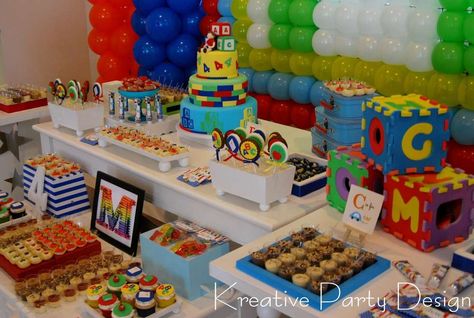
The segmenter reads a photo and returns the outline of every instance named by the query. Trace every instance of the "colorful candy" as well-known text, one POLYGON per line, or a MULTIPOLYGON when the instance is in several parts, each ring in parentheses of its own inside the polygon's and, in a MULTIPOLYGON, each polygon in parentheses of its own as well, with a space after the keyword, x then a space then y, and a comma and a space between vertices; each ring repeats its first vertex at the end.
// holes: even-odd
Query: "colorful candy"
POLYGON ((426 283, 426 280, 422 274, 416 270, 414 266, 406 260, 401 260, 399 261, 394 261, 393 263, 394 267, 398 269, 405 277, 416 284, 423 285, 423 287, 426 283))

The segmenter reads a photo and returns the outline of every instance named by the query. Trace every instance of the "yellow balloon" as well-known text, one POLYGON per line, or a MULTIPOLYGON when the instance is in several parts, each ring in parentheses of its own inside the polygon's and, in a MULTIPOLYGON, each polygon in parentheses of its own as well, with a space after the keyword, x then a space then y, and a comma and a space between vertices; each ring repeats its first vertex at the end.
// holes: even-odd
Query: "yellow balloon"
POLYGON ((434 74, 434 71, 426 72, 412 72, 410 71, 407 75, 404 82, 404 94, 418 94, 426 96, 428 95, 428 85, 431 78, 434 74))
POLYGON ((465 77, 464 77, 461 83, 458 88, 459 102, 463 107, 472 110, 474 110, 474 76, 467 76, 465 77))
POLYGON ((462 75, 456 74, 447 74, 437 73, 432 76, 428 85, 428 97, 436 100, 440 102, 449 106, 454 106, 458 105, 458 92, 462 79, 462 75))
POLYGON ((289 63, 290 67, 292 73, 299 76, 311 76, 312 74, 312 67, 313 59, 315 58, 316 54, 312 52, 308 53, 296 53, 296 52, 291 55, 289 63))
POLYGON ((332 69, 332 79, 354 78, 355 65, 358 63, 359 59, 355 58, 347 57, 339 57, 334 61, 332 69))
POLYGON ((250 65, 249 60, 249 56, 252 49, 247 43, 239 42, 237 43, 237 47, 238 59, 239 67, 249 67, 250 65))
POLYGON ((247 5, 249 0, 233 0, 231 4, 231 12, 234 18, 238 19, 242 19, 247 18, 248 20, 247 11, 247 5))
POLYGON ((376 71, 384 64, 381 62, 377 62, 359 61, 356 65, 354 71, 354 79, 365 82, 370 85, 374 86, 375 84, 375 75, 376 71))
POLYGON ((289 61, 291 56, 293 52, 290 50, 282 50, 272 49, 271 58, 271 64, 273 68, 274 69, 279 72, 286 73, 292 72, 291 71, 289 61))
POLYGON ((250 67, 257 71, 267 71, 272 70, 271 57, 271 55, 272 49, 252 49, 249 56, 250 67))
POLYGON ((239 19, 234 22, 232 29, 232 33, 236 40, 239 42, 247 43, 247 33, 248 29, 252 23, 250 20, 246 19, 239 19))
POLYGON ((313 61, 312 66, 312 73, 314 77, 321 81, 325 81, 333 79, 332 78, 332 69, 334 61, 338 58, 335 56, 316 56, 313 61))
POLYGON ((405 78, 408 74, 408 70, 405 66, 397 65, 384 65, 378 69, 375 75, 375 86, 378 91, 382 94, 386 96, 399 95, 404 94, 404 84, 405 78))

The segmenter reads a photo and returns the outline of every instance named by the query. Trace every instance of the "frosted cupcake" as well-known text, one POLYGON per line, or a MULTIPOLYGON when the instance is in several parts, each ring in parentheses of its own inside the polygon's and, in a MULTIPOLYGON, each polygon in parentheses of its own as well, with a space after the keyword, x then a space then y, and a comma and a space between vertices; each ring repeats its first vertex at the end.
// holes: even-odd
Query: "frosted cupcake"
POLYGON ((108 293, 101 296, 98 301, 98 305, 100 310, 102 314, 105 318, 111 318, 113 308, 119 303, 119 301, 116 295, 108 293))
POLYGON ((137 313, 138 317, 146 317, 152 315, 156 310, 156 302, 154 298, 154 292, 150 291, 141 291, 136 295, 135 302, 135 306, 137 313))

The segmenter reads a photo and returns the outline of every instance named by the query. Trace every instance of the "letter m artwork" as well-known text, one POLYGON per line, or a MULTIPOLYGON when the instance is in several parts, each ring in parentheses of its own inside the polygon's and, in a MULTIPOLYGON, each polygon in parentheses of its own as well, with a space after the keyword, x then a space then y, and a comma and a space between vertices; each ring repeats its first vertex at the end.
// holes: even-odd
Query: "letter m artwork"
POLYGON ((112 198, 113 194, 111 189, 105 186, 101 186, 100 190, 102 194, 102 199, 99 208, 98 216, 96 222, 105 228, 127 239, 131 238, 130 237, 131 218, 133 206, 136 206, 136 201, 125 195, 121 197, 117 208, 114 210, 112 198))

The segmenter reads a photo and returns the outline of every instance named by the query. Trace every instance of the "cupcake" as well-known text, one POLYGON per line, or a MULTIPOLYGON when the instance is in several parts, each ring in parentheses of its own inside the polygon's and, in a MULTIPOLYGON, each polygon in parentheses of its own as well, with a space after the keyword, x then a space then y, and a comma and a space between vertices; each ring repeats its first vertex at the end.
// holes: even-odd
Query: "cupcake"
POLYGON ((272 259, 268 259, 265 263, 265 267, 268 271, 273 273, 277 273, 279 269, 282 264, 282 263, 279 259, 275 259, 276 258, 272 259))
POLYGON ((313 280, 320 280, 322 277, 324 273, 324 271, 322 268, 314 266, 311 266, 306 269, 306 274, 313 280))
POLYGON ((121 287, 121 301, 129 303, 133 305, 135 298, 136 294, 138 293, 140 289, 138 284, 132 283, 128 283, 121 287))
POLYGON ((90 285, 87 289, 86 296, 87 294, 87 301, 86 299, 87 304, 93 308, 98 308, 98 301, 101 296, 106 293, 106 289, 103 285, 99 284, 97 285, 90 285))
POLYGON ((334 251, 332 247, 328 246, 321 246, 318 250, 323 257, 325 259, 329 259, 334 251))
POLYGON ((320 262, 320 266, 325 272, 326 273, 330 273, 336 271, 336 270, 338 266, 337 262, 336 262, 333 260, 324 260, 320 262))
POLYGON ((70 282, 69 280, 71 286, 75 289, 77 289, 77 287, 83 280, 78 276, 76 276, 72 278, 71 277, 70 282))
POLYGON ((320 262, 324 259, 322 255, 318 252, 311 252, 306 255, 306 259, 310 262, 311 265, 315 266, 319 266, 320 262))
POLYGON ((366 268, 370 266, 376 262, 376 258, 375 254, 365 251, 363 251, 360 256, 364 264, 364 268, 366 268))
POLYGON ((78 293, 82 295, 86 293, 87 291, 87 287, 88 289, 89 284, 85 282, 82 282, 77 285, 77 289, 78 293))
POLYGON ((328 245, 331 242, 332 238, 330 236, 321 234, 323 235, 321 235, 318 236, 314 239, 319 245, 324 246, 328 245))
POLYGON ((6 207, 2 207, 0 210, 0 224, 5 223, 9 221, 10 221, 10 215, 9 211, 6 207))
POLYGON ((313 293, 317 295, 322 295, 327 291, 328 287, 328 285, 326 284, 322 284, 322 282, 317 280, 312 280, 310 284, 309 285, 309 290, 313 293))
POLYGON ((34 302, 33 307, 35 313, 40 314, 45 313, 47 309, 46 304, 46 300, 38 300, 34 302))
POLYGON ((343 267, 339 267, 337 271, 340 276, 342 281, 348 280, 350 278, 354 275, 354 271, 351 267, 347 266, 341 266, 343 267))
POLYGON ((294 262, 295 273, 305 273, 307 268, 311 265, 308 260, 298 260, 294 262))
POLYGON ((292 249, 291 247, 290 253, 295 255, 296 259, 301 260, 299 259, 304 259, 306 255, 306 250, 303 248, 297 247, 293 247, 292 249))
POLYGON ((138 317, 146 317, 152 315, 156 310, 156 302, 154 298, 154 293, 155 292, 147 290, 149 291, 141 291, 136 295, 135 302, 135 306, 137 313, 138 317))
POLYGON ((314 227, 308 226, 303 228, 301 232, 306 240, 313 240, 317 233, 317 231, 314 227))
POLYGON ((306 241, 303 243, 303 247, 306 251, 307 252, 312 252, 317 250, 319 245, 316 242, 312 241, 306 241))
POLYGON ((38 294, 36 293, 32 293, 26 297, 26 300, 29 305, 33 306, 34 302, 35 302, 41 298, 42 297, 38 294))
POLYGON ((60 294, 62 294, 68 287, 69 286, 63 283, 60 283, 56 285, 56 291, 60 294))
POLYGON ((158 307, 163 308, 167 307, 175 303, 176 299, 175 291, 173 285, 169 284, 160 284, 156 290, 155 297, 157 301, 158 305, 158 307))
POLYGON ((298 232, 296 233, 294 233, 290 236, 294 246, 296 247, 300 247, 303 243, 305 240, 305 238, 303 234, 298 232))
POLYGON ((108 290, 112 293, 119 297, 121 296, 121 289, 127 282, 127 281, 124 275, 117 274, 113 274, 108 280, 107 285, 108 290))
POLYGON ((332 240, 329 245, 333 248, 334 252, 343 252, 345 249, 345 245, 342 241, 336 240, 332 240))
POLYGON ((349 266, 353 269, 354 273, 355 274, 359 273, 363 268, 364 264, 365 263, 361 260, 358 259, 351 262, 350 262, 349 266))
POLYGON ((17 201, 19 202, 13 202, 10 206, 10 214, 12 219, 16 219, 26 216, 26 210, 25 205, 21 202, 17 201))
POLYGON ((158 278, 156 276, 152 275, 146 275, 141 278, 139 282, 139 286, 141 290, 150 291, 155 291, 159 284, 158 278))
MULTIPOLYGON (((126 271, 126 280, 131 283, 138 283, 140 279, 144 276, 143 272, 141 268, 137 266, 130 268, 126 271)), ((119 263, 119 269, 121 269, 121 265, 119 263)))
POLYGON ((281 240, 275 245, 280 248, 282 252, 286 252, 285 253, 290 251, 290 249, 293 245, 292 241, 286 240, 281 240))
POLYGON ((85 282, 89 282, 90 284, 91 279, 95 278, 96 276, 97 275, 93 272, 86 272, 85 274, 84 272, 83 279, 85 282))
POLYGON ((295 270, 293 266, 283 265, 279 267, 279 269, 277 274, 284 279, 291 281, 292 277, 295 273, 295 270))
POLYGON ((282 253, 278 258, 282 263, 284 265, 291 265, 296 261, 296 257, 294 254, 288 253, 282 253))
POLYGON ((343 254, 350 258, 354 260, 358 258, 360 254, 360 249, 355 247, 348 247, 344 249, 343 254))
POLYGON ((60 300, 61 298, 59 294, 58 293, 54 293, 49 296, 48 295, 47 302, 48 300, 48 305, 53 308, 58 308, 60 305, 60 300))
POLYGON ((280 248, 276 246, 272 246, 267 249, 266 256, 267 259, 274 258, 278 258, 278 257, 282 252, 280 248))
POLYGON ((111 318, 113 308, 119 303, 117 296, 113 294, 108 293, 103 295, 99 298, 98 303, 99 309, 104 317, 107 318, 111 318))
POLYGON ((308 275, 299 273, 298 274, 294 274, 292 277, 292 280, 293 284, 294 284, 301 287, 306 288, 310 281, 310 277, 308 275))
POLYGON ((264 266, 266 258, 265 254, 259 251, 254 251, 256 252, 252 252, 250 256, 251 256, 251 260, 254 264, 259 266, 262 267, 264 266))
POLYGON ((127 303, 119 303, 113 308, 111 317, 114 318, 133 318, 134 314, 134 311, 133 306, 127 303))
POLYGON ((342 266, 347 264, 349 260, 347 256, 342 253, 338 252, 336 252, 331 255, 331 259, 335 261, 339 266, 342 266))
MULTIPOLYGON (((338 285, 341 283, 341 275, 337 274, 339 273, 331 272, 325 272, 325 273, 322 278, 322 281, 333 284, 338 285)), ((328 284, 328 289, 330 289, 334 287, 334 285, 328 284)))
POLYGON ((66 288, 63 293, 65 301, 67 302, 71 302, 75 300, 76 298, 76 294, 77 294, 75 289, 73 288, 66 288))

